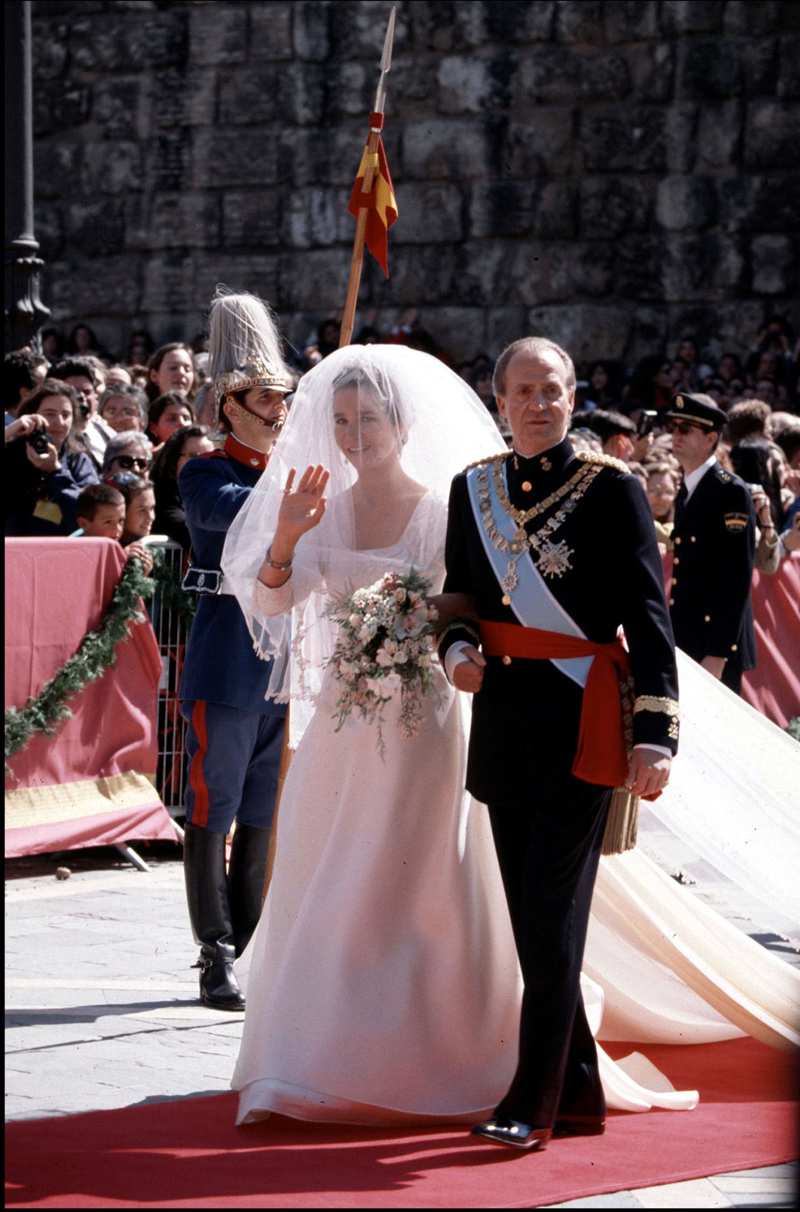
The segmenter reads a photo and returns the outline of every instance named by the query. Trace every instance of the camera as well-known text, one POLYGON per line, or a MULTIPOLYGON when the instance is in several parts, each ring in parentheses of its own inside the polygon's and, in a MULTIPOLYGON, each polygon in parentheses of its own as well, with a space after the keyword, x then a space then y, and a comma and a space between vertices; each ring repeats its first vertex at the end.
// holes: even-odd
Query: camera
POLYGON ((43 455, 48 452, 50 444, 48 437, 44 432, 36 431, 26 438, 28 445, 38 454, 43 455))

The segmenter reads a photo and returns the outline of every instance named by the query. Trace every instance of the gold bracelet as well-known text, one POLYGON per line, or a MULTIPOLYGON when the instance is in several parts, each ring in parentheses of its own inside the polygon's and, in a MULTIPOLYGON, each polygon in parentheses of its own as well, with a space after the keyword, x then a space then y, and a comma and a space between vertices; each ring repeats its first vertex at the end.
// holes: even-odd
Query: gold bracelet
POLYGON ((274 569, 280 571, 288 571, 292 566, 292 558, 285 562, 278 562, 272 559, 271 545, 267 552, 264 562, 274 569))

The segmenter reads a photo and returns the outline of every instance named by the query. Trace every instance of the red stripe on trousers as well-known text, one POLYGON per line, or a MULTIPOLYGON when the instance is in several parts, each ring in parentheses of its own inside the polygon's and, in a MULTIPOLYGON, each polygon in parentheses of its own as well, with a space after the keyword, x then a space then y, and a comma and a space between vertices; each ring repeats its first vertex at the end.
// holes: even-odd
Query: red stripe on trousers
POLYGON ((191 822, 193 826, 208 826, 209 795, 204 776, 203 765, 208 746, 206 724, 206 702, 201 700, 195 703, 192 713, 192 725, 199 744, 190 764, 189 782, 194 794, 194 802, 191 822))

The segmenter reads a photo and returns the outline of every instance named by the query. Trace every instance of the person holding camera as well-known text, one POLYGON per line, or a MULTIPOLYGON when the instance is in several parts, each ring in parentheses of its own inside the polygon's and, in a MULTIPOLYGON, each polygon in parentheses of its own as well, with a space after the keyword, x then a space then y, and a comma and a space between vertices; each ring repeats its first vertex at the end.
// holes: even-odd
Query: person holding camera
POLYGON ((5 428, 6 457, 5 476, 6 493, 5 532, 7 536, 46 537, 67 536, 76 528, 76 501, 83 487, 98 480, 97 474, 88 456, 82 452, 69 449, 69 438, 78 402, 76 392, 67 383, 48 378, 40 387, 25 399, 14 422, 5 428))

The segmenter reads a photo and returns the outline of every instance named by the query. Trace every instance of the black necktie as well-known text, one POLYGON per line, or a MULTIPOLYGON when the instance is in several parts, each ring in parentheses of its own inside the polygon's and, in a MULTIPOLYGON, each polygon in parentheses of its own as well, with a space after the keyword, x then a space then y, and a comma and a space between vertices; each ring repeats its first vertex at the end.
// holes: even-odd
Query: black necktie
POLYGON ((688 495, 688 493, 685 480, 681 485, 676 498, 675 505, 675 521, 677 525, 679 516, 685 507, 688 495))

